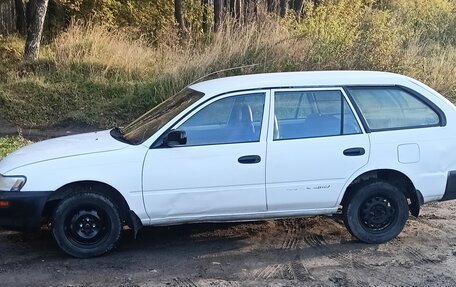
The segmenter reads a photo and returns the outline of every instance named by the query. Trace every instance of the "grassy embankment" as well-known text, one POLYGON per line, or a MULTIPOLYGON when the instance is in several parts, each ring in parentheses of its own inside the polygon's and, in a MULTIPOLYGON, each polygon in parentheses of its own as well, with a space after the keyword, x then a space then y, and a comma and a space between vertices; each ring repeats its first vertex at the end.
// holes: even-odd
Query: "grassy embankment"
POLYGON ((17 136, 13 137, 4 137, 0 138, 0 160, 8 154, 21 147, 30 143, 31 142, 27 140, 20 136, 17 136))
MULTIPOLYGON (((255 67, 241 70, 236 73, 306 70, 351 69, 392 71, 415 77, 436 89, 452 100, 456 102, 456 5, 454 1, 440 0, 394 0, 372 1, 350 0, 333 0, 324 2, 318 8, 308 7, 302 21, 298 23, 293 16, 282 19, 261 12, 258 20, 245 25, 241 28, 232 23, 226 23, 218 34, 205 36, 189 36, 185 39, 178 39, 176 30, 170 30, 166 39, 152 45, 134 33, 115 31, 96 25, 74 25, 43 46, 39 62, 31 66, 20 62, 24 41, 16 37, 0 38, 0 116, 22 127, 44 127, 78 123, 103 127, 123 124, 131 120, 201 76, 218 70, 251 64, 259 64, 255 67)), ((7 139, 1 146, 1 153, 15 143, 16 139, 7 139)))

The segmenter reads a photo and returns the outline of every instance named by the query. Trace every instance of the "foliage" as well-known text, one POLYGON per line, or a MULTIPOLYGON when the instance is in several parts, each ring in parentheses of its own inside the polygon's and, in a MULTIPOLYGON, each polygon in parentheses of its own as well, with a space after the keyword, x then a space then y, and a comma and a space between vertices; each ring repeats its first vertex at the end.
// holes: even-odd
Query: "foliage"
POLYGON ((384 8, 394 12, 396 22, 401 24, 404 35, 410 38, 418 37, 423 41, 435 41, 444 44, 456 45, 456 3, 451 0, 384 0, 380 2, 384 8))
POLYGON ((6 81, 9 77, 13 76, 12 74, 11 67, 18 63, 22 58, 22 54, 24 47, 24 41, 18 37, 12 35, 4 37, 0 35, 0 83, 6 81))
MULTIPOLYGON (((93 23, 107 27, 114 31, 120 29, 128 29, 129 33, 146 38, 151 43, 162 42, 168 42, 168 37, 175 32, 174 13, 174 8, 173 1, 167 0, 55 0, 51 2, 47 29, 49 36, 54 36, 69 26, 72 21, 84 23, 93 23)), ((200 0, 187 0, 183 2, 187 29, 194 35, 201 35, 202 31, 202 26, 201 21, 203 13, 203 7, 200 0)))
POLYGON ((31 143, 31 142, 20 136, 15 136, 13 137, 0 137, 0 160, 7 155, 17 149, 21 147, 31 143))
POLYGON ((262 11, 250 21, 240 22, 227 18, 218 33, 203 34, 201 24, 202 6, 198 0, 184 0, 187 35, 180 37, 173 19, 171 1, 85 0, 59 0, 60 4, 85 21, 69 21, 70 25, 42 48, 40 61, 27 65, 20 63, 23 41, 16 37, 0 38, 0 76, 0 112, 5 118, 22 126, 57 126, 72 122, 107 127, 114 125, 123 125, 190 83, 211 72, 253 64, 257 65, 218 73, 213 77, 242 73, 305 70, 344 69, 380 70, 403 73, 423 81, 452 100, 456 100, 456 3, 445 0, 432 0, 432 5, 423 0, 322 0, 317 7, 307 2, 301 22, 291 13, 282 19, 262 11))

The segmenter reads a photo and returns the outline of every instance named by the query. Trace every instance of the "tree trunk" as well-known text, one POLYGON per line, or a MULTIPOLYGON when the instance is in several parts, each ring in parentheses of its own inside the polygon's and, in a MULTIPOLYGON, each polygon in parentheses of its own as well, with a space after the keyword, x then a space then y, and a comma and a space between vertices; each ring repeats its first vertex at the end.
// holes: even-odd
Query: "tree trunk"
POLYGON ((205 34, 209 32, 209 24, 208 20, 209 6, 209 0, 202 0, 203 9, 202 26, 203 31, 205 34))
POLYGON ((278 5, 277 1, 279 0, 267 0, 267 8, 268 12, 273 13, 278 13, 278 5))
POLYGON ((280 0, 280 15, 281 17, 285 17, 287 13, 288 7, 288 0, 280 0))
POLYGON ((221 24, 222 16, 223 3, 222 0, 214 0, 214 31, 217 32, 220 28, 221 24))
POLYGON ((258 1, 256 0, 245 0, 244 7, 244 18, 245 22, 252 21, 256 19, 257 19, 258 13, 258 1))
POLYGON ((30 0, 27 6, 27 13, 31 20, 28 24, 27 31, 27 37, 25 45, 24 60, 27 61, 34 61, 38 59, 40 45, 46 13, 49 0, 30 0))
POLYGON ((298 22, 300 22, 301 18, 301 16, 304 6, 305 0, 293 0, 292 2, 292 6, 291 8, 295 11, 298 22))
POLYGON ((236 4, 235 4, 237 0, 230 0, 229 3, 229 9, 231 17, 235 18, 236 16, 236 12, 235 10, 236 4))
POLYGON ((13 33, 17 31, 16 28, 16 13, 15 4, 14 0, 2 0, 0 3, 0 35, 5 35, 13 33))
POLYGON ((182 8, 182 0, 174 0, 175 11, 174 11, 176 22, 177 22, 180 33, 186 34, 186 29, 183 17, 182 8))
POLYGON ((25 0, 15 0, 16 8, 17 21, 16 24, 18 32, 23 36, 26 36, 27 32, 27 26, 26 9, 26 5, 24 1, 25 0))
POLYGON ((235 2, 235 16, 238 21, 240 21, 240 20, 242 16, 242 7, 243 5, 242 0, 234 0, 235 2))

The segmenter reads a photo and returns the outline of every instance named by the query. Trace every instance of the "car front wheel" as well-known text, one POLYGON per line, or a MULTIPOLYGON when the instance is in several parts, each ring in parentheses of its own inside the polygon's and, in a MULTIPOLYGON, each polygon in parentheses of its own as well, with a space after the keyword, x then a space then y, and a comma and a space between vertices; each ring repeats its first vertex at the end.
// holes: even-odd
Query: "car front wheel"
POLYGON ((404 194, 396 187, 389 183, 381 181, 369 181, 363 183, 356 187, 347 203, 343 207, 343 214, 344 222, 347 228, 353 236, 366 243, 384 243, 396 237, 403 229, 407 221, 409 212, 407 200, 404 194))
POLYGON ((122 225, 118 210, 113 202, 108 198, 102 195, 95 193, 79 193, 62 200, 55 211, 53 219, 53 235, 58 245, 63 251, 72 256, 79 258, 86 258, 98 256, 108 252, 116 246, 120 238, 122 225))

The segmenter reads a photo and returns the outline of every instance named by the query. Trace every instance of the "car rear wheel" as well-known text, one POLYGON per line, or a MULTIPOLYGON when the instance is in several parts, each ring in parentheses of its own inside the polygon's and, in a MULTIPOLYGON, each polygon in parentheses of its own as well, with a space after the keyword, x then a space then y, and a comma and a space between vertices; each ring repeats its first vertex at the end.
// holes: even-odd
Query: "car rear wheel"
POLYGON ((79 193, 62 200, 55 211, 53 218, 53 235, 58 245, 63 251, 72 256, 79 258, 86 258, 98 256, 106 253, 115 248, 121 236, 122 225, 118 210, 113 202, 108 198, 102 195, 94 193, 79 193))
POLYGON ((366 243, 384 243, 396 237, 403 229, 408 218, 409 211, 406 197, 398 188, 389 183, 381 181, 368 181, 355 188, 354 192, 347 202, 343 207, 343 216, 345 225, 351 234, 360 240, 366 243))

